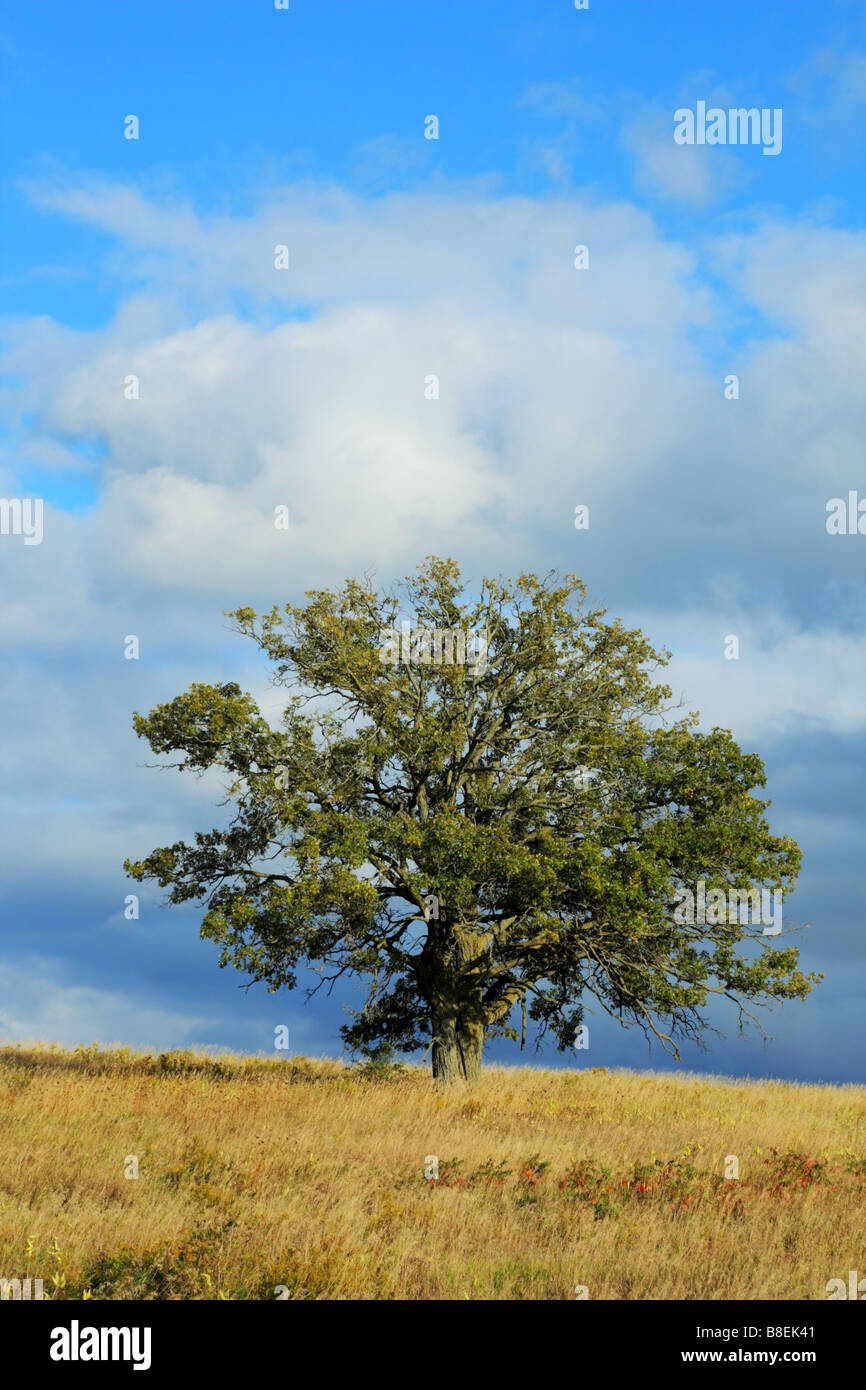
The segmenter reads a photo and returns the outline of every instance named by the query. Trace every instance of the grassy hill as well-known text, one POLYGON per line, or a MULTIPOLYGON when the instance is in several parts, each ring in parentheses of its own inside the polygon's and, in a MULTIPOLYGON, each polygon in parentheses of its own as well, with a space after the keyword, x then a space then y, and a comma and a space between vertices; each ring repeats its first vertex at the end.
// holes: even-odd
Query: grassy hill
POLYGON ((582 1285, 591 1299, 827 1299, 827 1280, 866 1270, 866 1088, 735 1081, 693 1075, 487 1067, 477 1088, 442 1092, 419 1066, 379 1075, 332 1061, 252 1059, 18 1045, 0 1050, 0 1278, 42 1277, 52 1298, 189 1299, 573 1299, 582 1285))

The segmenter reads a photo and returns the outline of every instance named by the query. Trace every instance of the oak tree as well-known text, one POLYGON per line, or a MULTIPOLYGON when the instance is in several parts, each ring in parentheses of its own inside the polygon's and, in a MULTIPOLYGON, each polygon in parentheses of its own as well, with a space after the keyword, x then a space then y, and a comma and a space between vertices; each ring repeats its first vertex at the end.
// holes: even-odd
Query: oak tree
POLYGON ((299 968, 318 970, 321 985, 356 976, 367 984, 366 1001, 342 1030, 347 1046, 371 1056, 429 1048, 437 1079, 478 1078, 485 1038, 525 1038, 527 1016, 563 1050, 573 1046, 592 1003, 655 1037, 676 1057, 678 1038, 700 1041, 710 1025, 705 1008, 715 995, 735 1001, 741 1024, 758 1018, 747 1006, 806 996, 819 977, 798 970, 798 955, 734 913, 715 923, 675 920, 683 889, 792 890, 801 859, 796 843, 768 828, 762 762, 722 729, 699 730, 697 714, 682 714, 656 673, 670 657, 590 604, 576 576, 484 580, 468 589, 454 561, 431 558, 401 584, 380 592, 368 576, 261 615, 241 607, 228 616, 272 661, 274 681, 286 692, 281 723, 275 728, 237 684, 199 685, 133 722, 155 753, 182 755, 173 765, 194 772, 218 767, 228 776, 229 823, 125 864, 131 876, 170 888, 170 902, 204 901, 201 935, 220 944, 221 959, 272 990, 296 987, 299 968))

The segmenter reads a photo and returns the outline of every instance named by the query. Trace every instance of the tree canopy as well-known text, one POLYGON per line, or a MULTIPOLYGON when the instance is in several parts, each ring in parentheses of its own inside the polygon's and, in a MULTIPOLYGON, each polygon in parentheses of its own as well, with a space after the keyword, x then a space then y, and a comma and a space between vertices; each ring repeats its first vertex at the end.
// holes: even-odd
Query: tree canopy
POLYGON ((221 959, 272 990, 296 987, 299 968, 312 966, 328 989, 345 976, 365 980, 367 1000, 342 1030, 347 1046, 371 1056, 429 1048, 435 1077, 476 1078, 486 1037, 525 1038, 527 1016, 563 1050, 574 1046, 594 1005, 656 1037, 676 1057, 681 1038, 701 1041, 714 995, 735 1001, 741 1023, 758 1020, 748 1006, 805 997, 820 976, 803 976, 795 947, 781 947, 741 913, 707 913, 722 920, 684 921, 676 909, 684 890, 792 891, 802 857, 794 840, 771 833, 757 789, 766 785, 761 758, 741 750, 726 729, 699 730, 697 714, 681 715, 656 675, 670 656, 588 603, 584 584, 574 575, 463 582, 456 561, 430 558, 401 584, 380 592, 368 576, 260 615, 246 607, 228 615, 273 663, 274 681, 287 692, 281 726, 273 728, 238 684, 198 685, 133 722, 156 754, 182 754, 175 766, 195 772, 220 767, 229 777, 230 823, 125 864, 131 876, 170 888, 170 902, 204 901, 201 935, 220 944, 221 959))

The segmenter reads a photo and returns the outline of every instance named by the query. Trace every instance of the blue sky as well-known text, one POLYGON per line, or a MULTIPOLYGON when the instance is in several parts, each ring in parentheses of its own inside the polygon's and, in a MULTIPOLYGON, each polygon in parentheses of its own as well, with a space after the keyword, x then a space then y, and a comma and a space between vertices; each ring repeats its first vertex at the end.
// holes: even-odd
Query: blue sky
MULTIPOLYGON (((224 609, 289 600, 374 566, 385 582, 432 553, 456 556, 467 574, 575 568, 609 609, 675 653, 669 678, 686 703, 766 759, 774 827, 799 839, 805 863, 789 915, 802 925, 803 966, 827 976, 812 998, 767 1018, 773 1044, 737 1039, 735 1018, 706 1056, 686 1048, 685 1065, 724 1073, 862 1081, 866 1046, 862 789, 866 735, 863 580, 866 537, 826 534, 826 501, 865 488, 864 433, 866 14, 859 3, 732 3, 722 7, 559 0, 441 0, 434 6, 294 0, 287 12, 259 0, 111 5, 94 2, 8 7, 0 23, 3 167, 0 350, 0 492, 45 499, 43 544, 2 535, 5 873, 0 938, 0 1036, 269 1050, 275 1025, 288 1022, 297 1051, 336 1054, 342 1003, 243 991, 197 935, 197 916, 143 895, 140 921, 123 920, 123 860, 217 823, 219 786, 148 770, 130 718, 198 680, 238 680, 277 713, 264 668, 227 628, 224 609), (783 149, 675 145, 674 111, 697 105, 782 109, 783 149), (276 535, 269 520, 279 502, 292 507, 291 532, 276 535), (140 636, 140 661, 122 659, 126 634, 140 636), (572 527, 576 504, 590 505, 590 531, 572 527), (274 270, 274 245, 290 247, 289 271, 274 270), (440 400, 424 400, 426 374, 440 376, 440 400), (724 639, 740 636, 740 660, 724 660, 724 639), (589 270, 574 269, 575 245, 589 246, 589 270), (139 140, 123 138, 127 115, 139 117, 139 140), (739 399, 723 395, 728 373, 740 377, 739 399), (139 377, 140 399, 123 397, 128 375, 139 377), (423 138, 428 115, 439 118, 439 139, 423 138)), ((598 1018, 578 1065, 666 1066, 658 1051, 598 1018)), ((503 1043, 491 1055, 519 1060, 503 1043)))

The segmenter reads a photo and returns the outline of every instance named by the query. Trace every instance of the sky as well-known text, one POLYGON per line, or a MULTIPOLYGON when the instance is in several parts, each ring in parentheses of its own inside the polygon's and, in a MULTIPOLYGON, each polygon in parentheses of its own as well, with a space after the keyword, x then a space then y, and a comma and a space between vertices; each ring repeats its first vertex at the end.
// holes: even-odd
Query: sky
POLYGON ((866 13, 859 2, 783 0, 704 6, 630 0, 439 0, 435 5, 343 0, 150 0, 144 6, 50 1, 0 8, 0 497, 43 500, 41 541, 9 526, 0 537, 3 868, 0 905, 0 1039, 272 1051, 275 1027, 289 1026, 291 1052, 335 1056, 356 989, 306 1004, 301 991, 273 996, 217 965, 217 947, 198 938, 199 914, 142 888, 139 920, 126 920, 124 860, 219 824, 220 781, 155 770, 131 719, 199 682, 237 681, 278 716, 266 665, 223 616, 232 607, 268 608, 371 570, 386 584, 433 554, 455 557, 466 575, 577 571, 595 600, 674 654, 665 677, 706 729, 718 724, 766 762, 772 828, 799 840, 804 869, 784 912, 805 969, 825 972, 816 992, 763 1018, 773 1041, 738 1036, 736 1014, 712 1015, 726 1036, 683 1048, 680 1064, 599 1014, 589 1015, 590 1048, 572 1056, 493 1043, 490 1058, 551 1065, 689 1069, 728 1075, 862 1083, 866 1050, 863 818, 866 534, 829 534, 827 503, 865 493, 866 243, 866 13), (766 109, 782 145, 676 142, 679 111, 766 109), (276 505, 290 507, 289 530, 273 527, 276 505), (575 529, 575 507, 589 507, 589 529, 575 529), (139 637, 139 659, 124 657, 127 636, 139 637))

